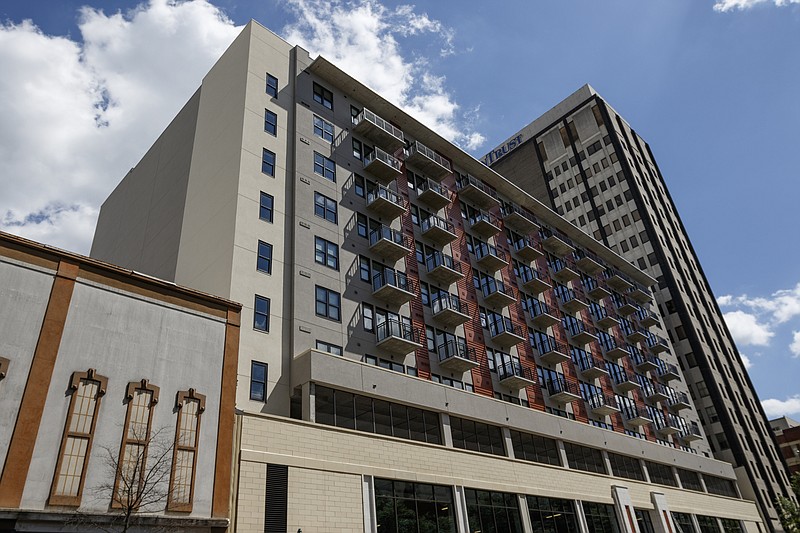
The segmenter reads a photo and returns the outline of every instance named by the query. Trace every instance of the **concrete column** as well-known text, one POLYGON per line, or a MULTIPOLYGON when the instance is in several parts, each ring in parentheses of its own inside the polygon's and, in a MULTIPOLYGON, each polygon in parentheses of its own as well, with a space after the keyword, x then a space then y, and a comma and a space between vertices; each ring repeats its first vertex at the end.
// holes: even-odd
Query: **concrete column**
POLYGON ((612 485, 612 495, 614 500, 615 508, 619 523, 622 533, 640 533, 636 519, 633 504, 627 487, 612 485))
POLYGON ((469 533, 470 531, 468 520, 467 503, 466 505, 465 491, 463 486, 456 486, 454 491, 455 499, 454 503, 455 505, 455 512, 457 524, 457 529, 458 533, 469 533))
POLYGON ((672 465, 671 470, 674 478, 675 478, 677 485, 677 487, 682 489, 683 488, 682 481, 679 476, 677 467, 673 466, 672 465))
POLYGON ((302 418, 304 421, 315 422, 315 386, 313 382, 307 382, 302 385, 301 392, 302 414, 302 418))
POLYGON ((656 518, 653 522, 655 533, 676 533, 676 529, 670 513, 667 501, 664 494, 655 492, 651 492, 651 501, 653 502, 656 518))
POLYGON ((703 474, 699 473, 698 474, 698 475, 702 489, 704 492, 708 492, 704 478, 703 474))
POLYGON ((449 415, 446 413, 440 413, 440 427, 442 435, 444 445, 451 448, 453 447, 452 435, 451 430, 449 415))
POLYGON ((533 533, 533 529, 531 521, 528 507, 527 503, 527 499, 525 495, 518 494, 517 496, 521 519, 523 527, 523 531, 526 533, 533 533))
POLYGON ((651 481, 647 467, 646 462, 644 459, 639 459, 640 464, 644 475, 645 481, 645 482, 650 483, 651 483, 651 481))
POLYGON ((565 468, 569 466, 566 453, 565 448, 563 441, 559 440, 556 441, 558 449, 562 464, 565 468))
POLYGON ((695 514, 693 513, 690 514, 694 530, 694 531, 699 532, 701 531, 700 528, 698 520, 695 514))
POLYGON ((509 427, 501 427, 507 457, 511 458, 515 458, 515 455, 511 438, 510 431, 509 427))
POLYGON ((611 464, 610 459, 606 450, 601 450, 602 455, 605 466, 606 472, 609 475, 613 475, 613 472, 611 464))
POLYGON ((575 503, 576 516, 579 528, 580 533, 589 533, 588 525, 581 501, 577 500, 575 503))
POLYGON ((363 475, 362 482, 364 522, 364 533, 377 533, 376 510, 374 484, 374 476, 363 475))

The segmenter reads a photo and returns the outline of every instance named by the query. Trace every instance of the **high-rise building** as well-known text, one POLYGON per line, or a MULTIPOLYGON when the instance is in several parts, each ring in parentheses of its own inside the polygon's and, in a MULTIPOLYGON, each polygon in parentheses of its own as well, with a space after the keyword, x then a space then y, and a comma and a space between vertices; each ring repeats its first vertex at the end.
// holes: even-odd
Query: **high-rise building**
POLYGON ((570 222, 658 280, 655 295, 681 367, 715 458, 734 464, 742 493, 757 502, 763 517, 772 530, 781 528, 773 504, 777 496, 790 495, 787 473, 755 391, 675 207, 649 145, 587 84, 484 157, 485 163, 565 217, 570 222))
POLYGON ((102 206, 91 255, 243 302, 238 384, 235 528, 239 531, 423 531, 586 532, 761 531, 756 505, 737 492, 732 465, 704 455, 709 447, 676 365, 649 287, 657 281, 562 218, 527 193, 326 60, 286 42, 256 23, 250 23, 203 80, 202 86, 102 206))
POLYGON ((775 436, 783 456, 792 475, 800 473, 800 423, 788 417, 784 416, 776 419, 770 420, 770 426, 775 436))

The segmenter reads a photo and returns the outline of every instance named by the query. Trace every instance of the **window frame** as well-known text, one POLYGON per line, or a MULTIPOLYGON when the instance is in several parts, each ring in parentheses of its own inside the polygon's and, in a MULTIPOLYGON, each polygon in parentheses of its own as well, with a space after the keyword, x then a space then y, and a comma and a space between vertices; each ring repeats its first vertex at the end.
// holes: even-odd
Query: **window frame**
POLYGON ((324 107, 332 111, 334 107, 333 106, 333 93, 328 89, 317 82, 313 82, 313 100, 324 107))
POLYGON ((249 400, 263 403, 267 403, 267 394, 268 372, 268 364, 260 361, 251 360, 250 381, 249 400), (254 383, 263 385, 263 393, 262 398, 254 397, 253 392, 253 385, 254 383), (263 381, 254 378, 254 369, 257 368, 263 368, 264 373, 264 377, 263 381))
POLYGON ((265 116, 264 120, 265 122, 264 127, 264 131, 269 134, 277 137, 277 114, 265 108, 265 116))
POLYGON ((335 136, 335 129, 332 123, 315 114, 313 114, 312 122, 313 134, 329 143, 333 143, 335 136))
POLYGON ((315 242, 314 253, 315 263, 319 264, 338 272, 339 270, 339 247, 337 244, 315 235, 315 242), (333 267, 330 263, 331 258, 333 258, 333 267))
POLYGON ((253 328, 254 330, 268 333, 270 328, 270 322, 271 300, 269 298, 256 294, 254 298, 253 319, 253 328), (265 328, 257 327, 257 320, 260 316, 264 316, 265 328), (266 312, 258 311, 259 303, 266 303, 266 312))
POLYGON ((264 241, 258 240, 256 270, 271 275, 272 273, 273 251, 273 245, 264 241), (268 252, 268 255, 262 252, 268 252))
POLYGON ((273 224, 274 212, 274 197, 271 195, 260 190, 259 211, 259 219, 273 224), (268 200, 269 204, 269 207, 265 207, 265 200, 268 200), (265 211, 269 215, 265 217, 265 211))
POLYGON ((316 151, 313 151, 313 172, 334 183, 336 183, 336 163, 331 159, 323 155, 316 151))
POLYGON ((335 200, 319 192, 315 191, 314 194, 314 215, 334 224, 338 224, 338 205, 335 200), (327 216, 332 212, 332 219, 327 216), (319 204, 318 200, 322 200, 322 205, 319 204), (320 215, 318 208, 322 210, 320 215), (332 204, 333 210, 329 209, 332 204))
POLYGON ((175 437, 169 484, 169 490, 167 506, 167 510, 179 512, 191 512, 193 505, 197 460, 201 422, 201 416, 205 409, 206 401, 206 396, 198 393, 192 387, 187 390, 178 392, 176 396, 176 404, 177 416, 175 437), (180 481, 178 465, 181 452, 192 454, 192 467, 188 482, 189 488, 188 501, 184 502, 176 501, 175 495, 177 494, 176 484, 180 481), (184 418, 190 416, 195 417, 194 434, 194 445, 186 445, 181 432, 187 429, 184 425, 184 418), (196 412, 191 415, 183 408, 193 402, 197 403, 196 412))
POLYGON ((275 177, 276 158, 276 154, 266 148, 262 148, 262 173, 267 175, 271 177, 275 177))
POLYGON ((341 322, 342 306, 341 293, 320 285, 315 285, 315 312, 316 316, 337 322, 341 322), (320 313, 319 308, 320 303, 323 305, 324 311, 320 313), (336 299, 337 303, 333 303, 332 299, 336 299), (321 293, 325 298, 320 299, 321 293))
POLYGON ((272 97, 277 98, 278 94, 278 78, 274 76, 269 73, 266 73, 266 81, 265 92, 272 97))

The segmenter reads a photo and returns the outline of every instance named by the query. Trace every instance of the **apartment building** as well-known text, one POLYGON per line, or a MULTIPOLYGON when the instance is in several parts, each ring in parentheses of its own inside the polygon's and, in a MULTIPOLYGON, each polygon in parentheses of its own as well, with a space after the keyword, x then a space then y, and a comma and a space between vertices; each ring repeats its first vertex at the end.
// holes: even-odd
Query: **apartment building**
POLYGON ((568 222, 539 201, 326 60, 286 42, 252 21, 205 77, 198 91, 102 206, 92 250, 95 257, 243 302, 237 396, 238 415, 233 521, 236 531, 478 531, 539 532, 555 528, 585 532, 762 531, 756 505, 737 491, 733 467, 702 452, 710 451, 650 289, 657 281, 568 222))
POLYGON ((122 531, 126 511, 134 512, 129 525, 138 531, 161 530, 203 532, 225 531, 230 524, 231 470, 235 423, 235 381, 240 305, 92 259, 0 232, 0 499, 0 531, 122 531))
POLYGON ((800 470, 800 423, 786 416, 770 420, 770 426, 786 462, 791 475, 797 474, 800 470))
POLYGON ((565 217, 570 222, 609 247, 657 280, 655 297, 705 433, 714 456, 735 466, 741 492, 758 503, 761 515, 772 530, 781 529, 773 503, 777 496, 790 496, 787 473, 755 391, 675 207, 648 143, 587 84, 484 157, 485 163, 565 217))

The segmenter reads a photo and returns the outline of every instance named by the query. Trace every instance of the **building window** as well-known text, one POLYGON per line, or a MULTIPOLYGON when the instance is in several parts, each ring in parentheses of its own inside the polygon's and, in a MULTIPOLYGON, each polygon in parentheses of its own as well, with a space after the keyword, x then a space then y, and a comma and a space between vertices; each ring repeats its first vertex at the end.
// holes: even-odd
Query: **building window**
POLYGON ((566 442, 565 441, 564 446, 567 458, 569 468, 602 474, 606 474, 605 463, 601 451, 597 449, 566 442))
POLYGON ((579 529, 575 512, 574 502, 570 500, 532 496, 526 496, 533 533, 547 533, 551 532, 566 533, 578 533, 579 529))
POLYGON ((703 489, 699 474, 697 472, 685 469, 677 468, 678 472, 681 482, 682 488, 692 490, 703 492, 703 489))
POLYGON ((270 313, 270 299, 257 295, 255 296, 254 313, 254 319, 253 328, 257 330, 267 332, 269 331, 270 313))
POLYGON ((341 299, 339 293, 323 287, 316 286, 315 291, 315 309, 316 315, 336 321, 341 321, 341 299))
POLYGON ((677 483, 676 479, 670 466, 650 461, 646 461, 646 465, 651 483, 656 483, 658 484, 676 487, 677 483))
POLYGON ((187 391, 178 391, 176 405, 178 412, 175 441, 173 451, 173 458, 167 509, 174 511, 190 512, 192 508, 197 456, 198 438, 200 427, 200 418, 205 409, 206 397, 191 388, 187 391))
POLYGON ((79 506, 84 484, 89 455, 91 450, 96 421, 102 396, 106 393, 107 378, 96 374, 94 369, 90 369, 86 372, 76 372, 72 374, 69 385, 70 401, 56 469, 56 475, 50 492, 49 505, 60 505, 79 506))
POLYGON ((456 531, 455 509, 451 487, 384 479, 375 479, 375 504, 378 532, 432 531, 447 532, 456 531))
POLYGON ((468 515, 469 531, 493 531, 508 533, 522 533, 523 529, 517 496, 510 493, 484 491, 471 489, 465 489, 465 495, 468 515))
POLYGON ((499 427, 470 420, 454 417, 450 417, 451 430, 454 447, 462 449, 482 452, 501 456, 505 456, 502 432, 499 427))
POLYGON ((363 326, 365 331, 370 332, 375 332, 374 319, 374 308, 370 304, 364 303, 362 304, 363 320, 363 326))
POLYGON ((337 205, 335 201, 315 191, 315 196, 314 200, 315 204, 315 215, 335 224, 337 223, 337 205))
POLYGON ((268 222, 272 223, 273 221, 274 198, 273 196, 263 192, 260 192, 260 199, 259 218, 268 222))
POLYGON ((619 533, 619 527, 613 505, 583 501, 582 505, 584 512, 589 533, 619 533))
POLYGON ((250 388, 250 400, 261 402, 266 402, 267 383, 268 369, 268 365, 264 363, 255 361, 251 361, 250 388))
POLYGON ((265 114, 264 131, 276 137, 277 133, 277 115, 269 110, 265 109, 265 114))
POLYGON ((320 351, 324 351, 333 355, 342 356, 343 351, 342 347, 334 344, 319 340, 316 340, 316 349, 320 351))
POLYGON ((313 97, 314 101, 331 110, 333 110, 333 95, 331 91, 322 86, 317 83, 313 83, 313 97))
POLYGON ((270 176, 274 177, 275 165, 275 154, 264 147, 262 154, 262 172, 270 176))
POLYGON ((330 159, 314 151, 314 173, 318 174, 331 181, 336 183, 336 170, 335 163, 330 159))
POLYGON ((330 143, 334 142, 333 141, 334 135, 334 127, 332 123, 326 121, 320 117, 314 114, 313 119, 313 131, 315 135, 330 143))
POLYGON ((717 518, 710 516, 696 515, 697 521, 700 529, 700 533, 722 533, 718 523, 717 518))
POLYGON ((258 242, 257 261, 257 270, 271 275, 272 257, 273 248, 272 245, 259 240, 258 242))
POLYGON ((677 531, 681 533, 697 533, 695 528, 690 514, 688 513, 671 512, 672 519, 676 526, 677 531))
POLYGON ((278 96, 278 79, 267 72, 266 77, 266 92, 269 96, 276 97, 278 96))
POLYGON ((153 408, 158 401, 159 387, 150 384, 145 378, 140 381, 129 383, 126 390, 127 411, 124 429, 124 435, 120 453, 112 501, 112 507, 130 507, 141 494, 148 475, 147 468, 148 448, 150 443, 153 408))
POLYGON ((632 457, 618 454, 611 452, 607 452, 611 466, 613 476, 642 481, 644 481, 644 476, 639 459, 632 457))
POLYGON ((315 237, 315 262, 337 271, 339 270, 339 246, 320 237, 315 237))
POLYGON ((738 495, 736 490, 735 483, 731 480, 705 474, 704 477, 706 487, 709 493, 724 496, 736 498, 738 495))
MULTIPOLYGON (((535 462, 559 466, 561 466, 560 456, 556 441, 549 438, 511 430, 511 440, 514 451, 514 458, 535 462)), ((493 361, 494 357, 489 357, 490 367, 494 365, 493 361)))

